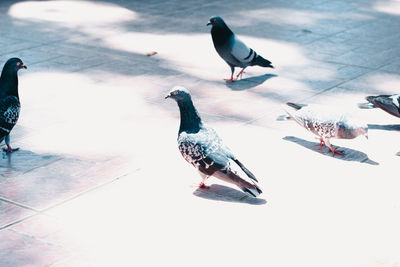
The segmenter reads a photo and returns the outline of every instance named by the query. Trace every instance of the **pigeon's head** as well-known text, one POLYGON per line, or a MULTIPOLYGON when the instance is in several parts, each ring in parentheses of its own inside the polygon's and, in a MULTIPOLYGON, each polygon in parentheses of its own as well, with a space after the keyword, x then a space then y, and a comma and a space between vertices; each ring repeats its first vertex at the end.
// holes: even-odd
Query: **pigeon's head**
POLYGON ((207 26, 211 25, 214 26, 224 26, 225 24, 224 20, 220 17, 218 16, 214 16, 209 19, 209 23, 207 23, 207 26))
POLYGON ((27 68, 26 64, 25 66, 21 59, 17 58, 11 58, 5 63, 4 68, 5 69, 9 71, 17 71, 23 68, 26 69, 28 69, 27 68))
POLYGON ((366 137, 368 140, 368 126, 363 124, 357 123, 351 123, 348 121, 344 122, 339 123, 338 132, 338 136, 339 138, 348 139, 352 139, 357 137, 358 136, 362 135, 366 137))
POLYGON ((171 98, 177 101, 181 101, 183 100, 190 99, 191 97, 189 91, 185 88, 181 86, 176 86, 172 88, 169 93, 164 99, 171 98))

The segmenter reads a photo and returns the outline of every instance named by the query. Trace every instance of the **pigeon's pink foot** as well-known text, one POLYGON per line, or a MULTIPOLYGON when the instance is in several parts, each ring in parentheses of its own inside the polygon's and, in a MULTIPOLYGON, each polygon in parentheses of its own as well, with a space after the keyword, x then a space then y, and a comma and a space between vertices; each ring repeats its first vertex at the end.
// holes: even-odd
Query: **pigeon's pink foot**
POLYGON ((337 150, 334 148, 332 147, 334 146, 330 146, 330 149, 332 153, 333 158, 335 154, 342 156, 344 155, 343 151, 339 150, 337 150))
POLYGON ((324 142, 323 138, 318 139, 320 140, 320 145, 321 147, 325 146, 325 140, 324 142))
POLYGON ((15 149, 11 148, 12 147, 8 144, 7 143, 7 148, 3 148, 3 151, 8 153, 12 152, 17 151, 20 149, 18 148, 13 148, 15 149))
POLYGON ((232 82, 236 80, 233 79, 233 75, 230 75, 232 76, 228 79, 223 79, 227 82, 232 82))
POLYGON ((202 183, 199 184, 198 188, 207 189, 211 188, 210 187, 205 185, 203 181, 202 183))
POLYGON ((241 80, 242 78, 242 76, 244 72, 244 68, 237 74, 236 78, 237 76, 237 80, 239 77, 239 75, 241 80))

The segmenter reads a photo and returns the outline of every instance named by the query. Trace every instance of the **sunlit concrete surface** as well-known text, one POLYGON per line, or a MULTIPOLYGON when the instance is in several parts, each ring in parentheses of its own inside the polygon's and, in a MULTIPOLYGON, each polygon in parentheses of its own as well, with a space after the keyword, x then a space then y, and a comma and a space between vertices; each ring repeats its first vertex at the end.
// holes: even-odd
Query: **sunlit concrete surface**
POLYGON ((20 151, 0 156, 0 267, 37 266, 68 267, 95 266, 157 266, 400 267, 400 205, 399 182, 400 120, 380 110, 358 110, 356 105, 372 94, 400 93, 400 1, 330 1, 322 0, 290 1, 191 1, 0 1, 0 66, 10 57, 19 56, 29 68, 18 73, 22 108, 19 122, 12 132, 11 141, 20 151), (247 197, 235 187, 212 178, 208 180, 209 190, 196 189, 201 179, 194 168, 186 163, 178 151, 176 141, 179 124, 179 111, 175 102, 163 98, 174 85, 183 85, 191 91, 194 102, 206 123, 214 127, 235 154, 259 179, 264 193, 257 199, 247 197), (351 112, 369 124, 369 139, 332 140, 346 155, 332 157, 327 148, 319 150, 318 139, 293 122, 277 120, 284 112, 282 105, 288 101, 330 105, 351 112), (228 84, 222 80, 230 75, 229 67, 219 58, 213 47, 207 21, 212 15, 220 15, 247 44, 272 62, 276 69, 248 68, 240 81, 228 84), (150 57, 145 55, 153 50, 158 53, 150 57))

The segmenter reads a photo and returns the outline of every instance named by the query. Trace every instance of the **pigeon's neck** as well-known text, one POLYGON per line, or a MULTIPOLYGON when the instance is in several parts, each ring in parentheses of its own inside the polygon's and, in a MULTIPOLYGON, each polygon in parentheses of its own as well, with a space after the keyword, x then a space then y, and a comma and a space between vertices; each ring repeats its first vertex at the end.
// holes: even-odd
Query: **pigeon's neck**
POLYGON ((225 23, 224 25, 218 26, 213 26, 211 30, 212 37, 214 45, 225 45, 230 39, 233 35, 233 33, 225 23))
POLYGON ((18 92, 18 79, 17 72, 13 71, 9 71, 3 70, 0 79, 0 96, 14 96, 19 97, 18 92))
POLYGON ((179 134, 182 132, 193 133, 197 133, 200 129, 202 125, 202 122, 200 117, 191 99, 187 99, 183 101, 178 101, 178 104, 180 112, 180 119, 181 117, 180 123, 179 134))

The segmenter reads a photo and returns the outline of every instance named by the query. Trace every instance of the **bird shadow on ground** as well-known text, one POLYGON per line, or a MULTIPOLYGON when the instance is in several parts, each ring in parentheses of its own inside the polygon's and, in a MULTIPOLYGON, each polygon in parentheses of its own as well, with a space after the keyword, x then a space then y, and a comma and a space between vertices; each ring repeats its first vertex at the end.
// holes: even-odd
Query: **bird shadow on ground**
MULTIPOLYGON (((346 161, 356 161, 361 163, 365 163, 373 165, 379 165, 379 163, 372 160, 368 158, 367 154, 364 153, 360 151, 343 147, 339 147, 340 150, 343 151, 344 155, 343 156, 337 155, 334 156, 334 158, 346 161)), ((311 150, 326 156, 332 157, 332 153, 330 151, 327 147, 324 147, 321 152, 319 143, 315 142, 311 142, 303 139, 292 136, 287 136, 282 139, 284 140, 299 144, 300 145, 311 150)))
POLYGON ((372 124, 368 124, 368 129, 378 130, 395 131, 400 131, 400 125, 395 124, 387 125, 380 125, 372 124))
POLYGON ((0 176, 8 177, 10 178, 33 169, 43 166, 57 160, 61 158, 61 157, 57 155, 39 154, 33 152, 28 150, 23 150, 19 150, 11 153, 2 151, 0 158, 0 176))
POLYGON ((264 75, 255 76, 243 79, 238 80, 234 82, 226 82, 227 87, 234 91, 241 91, 250 89, 264 83, 266 80, 279 76, 275 74, 262 74, 264 75))
POLYGON ((195 196, 207 199, 219 201, 232 202, 242 203, 254 205, 262 205, 268 202, 264 199, 251 197, 244 193, 238 190, 225 186, 216 184, 212 184, 208 189, 203 189, 197 188, 193 193, 195 196))

